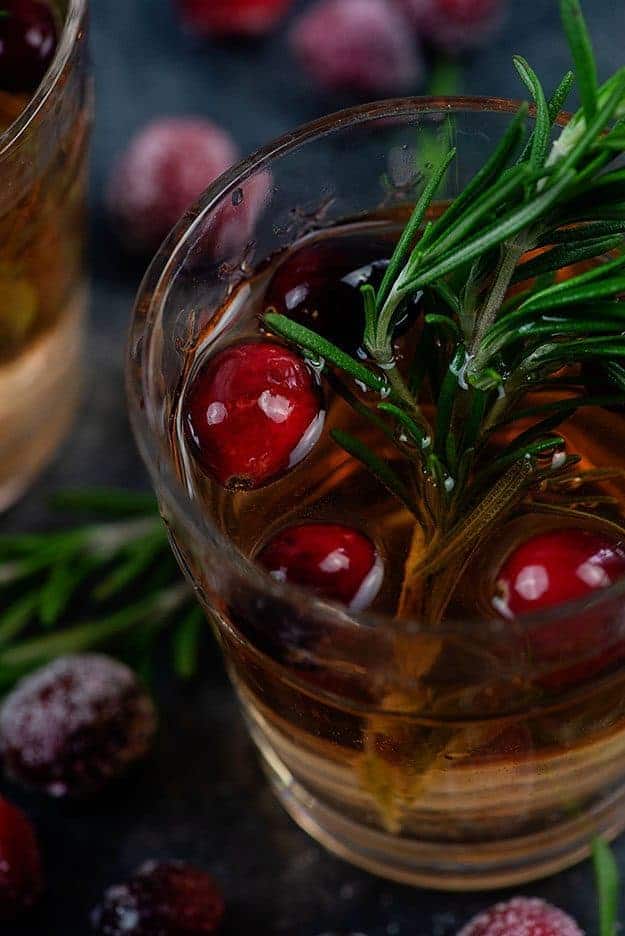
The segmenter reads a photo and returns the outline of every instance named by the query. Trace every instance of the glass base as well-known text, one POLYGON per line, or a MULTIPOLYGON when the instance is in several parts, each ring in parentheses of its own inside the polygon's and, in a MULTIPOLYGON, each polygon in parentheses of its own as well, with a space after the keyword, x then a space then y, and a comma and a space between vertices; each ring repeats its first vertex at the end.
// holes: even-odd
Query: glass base
POLYGON ((592 838, 601 834, 607 841, 615 838, 625 827, 625 785, 621 787, 586 812, 541 832, 488 843, 452 844, 431 842, 393 836, 358 823, 323 803, 297 781, 271 748, 253 731, 262 753, 264 769, 280 802, 299 826, 332 853, 378 876, 413 886, 446 891, 469 891, 505 888, 544 878, 586 859, 589 855, 592 838))

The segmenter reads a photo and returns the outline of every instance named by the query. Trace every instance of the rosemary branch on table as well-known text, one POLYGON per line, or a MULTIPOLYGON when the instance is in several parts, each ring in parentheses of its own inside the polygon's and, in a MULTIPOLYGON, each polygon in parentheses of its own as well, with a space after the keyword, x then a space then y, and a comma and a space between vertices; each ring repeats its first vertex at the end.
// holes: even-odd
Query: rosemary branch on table
POLYGON ((167 625, 173 625, 171 640, 172 660, 177 673, 186 679, 195 673, 204 614, 194 600, 193 590, 181 577, 153 496, 105 488, 57 494, 51 506, 96 519, 67 528, 40 533, 0 534, 0 693, 10 688, 24 673, 63 654, 110 648, 148 677, 158 637, 167 625))
POLYGON ((565 496, 572 479, 584 480, 577 455, 568 451, 556 428, 580 407, 622 405, 625 401, 625 207, 625 67, 600 85, 592 45, 578 0, 561 0, 561 15, 575 65, 549 96, 529 62, 517 55, 513 63, 534 107, 534 121, 529 123, 529 102, 523 103, 490 158, 440 216, 433 217, 432 206, 457 153, 449 148, 434 166, 395 249, 379 289, 363 285, 365 361, 349 355, 313 331, 271 310, 263 316, 267 328, 340 372, 345 396, 367 419, 367 409, 347 381, 368 389, 369 417, 378 424, 382 418, 393 443, 412 464, 412 490, 388 462, 384 462, 361 440, 335 430, 335 441, 363 464, 414 513, 417 533, 406 568, 402 612, 424 611, 413 603, 427 596, 430 616, 438 620, 468 560, 493 527, 527 497, 539 502, 545 486, 560 493, 555 509, 567 515, 579 505, 565 496), (408 376, 400 370, 395 357, 396 330, 407 314, 408 301, 421 294, 421 332, 408 376), (494 458, 488 446, 496 430, 531 416, 535 421, 494 458), (570 392, 555 403, 552 398, 563 368, 592 365, 598 390, 588 389, 589 380, 569 376, 570 392), (582 105, 552 142, 561 111, 575 85, 582 105), (418 585, 446 566, 438 596, 418 585), (521 403, 530 390, 536 393, 531 409, 521 403), (541 405, 541 392, 552 396, 541 405))

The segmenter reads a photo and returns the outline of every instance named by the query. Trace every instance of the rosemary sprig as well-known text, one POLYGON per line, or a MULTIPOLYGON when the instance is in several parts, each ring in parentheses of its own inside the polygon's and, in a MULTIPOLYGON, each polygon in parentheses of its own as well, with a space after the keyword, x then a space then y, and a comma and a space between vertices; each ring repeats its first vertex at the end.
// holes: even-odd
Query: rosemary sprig
POLYGON ((61 493, 54 498, 52 506, 99 519, 69 528, 34 534, 0 534, 0 692, 5 691, 26 672, 62 654, 92 649, 113 648, 117 654, 144 671, 155 649, 155 640, 165 626, 173 625, 172 658, 177 673, 188 678, 195 670, 202 612, 195 603, 192 590, 181 578, 153 497, 119 490, 100 489, 61 493))
MULTIPOLYGON (((625 153, 625 68, 599 85, 595 57, 578 0, 560 0, 562 19, 574 65, 549 96, 529 62, 517 55, 513 63, 535 106, 535 120, 528 125, 528 103, 522 104, 493 154, 456 199, 435 219, 433 209, 437 193, 456 155, 453 149, 443 153, 433 168, 393 254, 379 289, 362 287, 366 325, 362 340, 369 359, 356 359, 288 318, 268 312, 266 326, 357 383, 352 395, 359 408, 371 407, 393 427, 414 473, 415 485, 407 484, 359 440, 334 432, 334 439, 359 460, 414 514, 417 523, 434 534, 421 562, 407 560, 407 575, 429 576, 441 565, 436 553, 454 560, 460 573, 484 528, 478 504, 492 504, 487 524, 505 516, 523 500, 539 496, 539 486, 577 471, 578 456, 566 451, 565 439, 552 430, 583 405, 622 405, 625 388, 625 239, 625 173, 618 164, 625 153), (423 293, 421 334, 408 376, 401 371, 394 356, 398 322, 416 308, 418 295, 423 293), (489 445, 495 428, 529 419, 534 420, 494 459, 489 445), (561 132, 554 125, 575 81, 583 105, 561 132), (589 363, 603 372, 615 392, 588 390, 578 370, 589 363), (508 497, 507 477, 521 470, 522 481, 508 497), (561 402, 553 401, 553 390, 565 367, 561 402), (434 401, 435 420, 425 416, 424 399, 434 401), (529 406, 521 401, 530 388, 539 397, 529 406), (420 492, 423 503, 412 498, 411 489, 420 492), (552 394, 541 403, 541 392, 552 394)), ((423 594, 424 588, 408 587, 410 594, 423 594)))

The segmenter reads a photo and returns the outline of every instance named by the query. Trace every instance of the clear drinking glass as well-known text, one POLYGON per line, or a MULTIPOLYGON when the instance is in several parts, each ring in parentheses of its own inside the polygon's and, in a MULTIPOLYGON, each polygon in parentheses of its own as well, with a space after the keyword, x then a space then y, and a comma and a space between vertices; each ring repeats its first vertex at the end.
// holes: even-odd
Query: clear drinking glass
POLYGON ((91 87, 89 82, 86 25, 87 0, 69 0, 52 4, 64 24, 53 63, 35 93, 27 101, 19 95, 0 93, 0 510, 13 503, 53 453, 67 429, 79 398, 83 322, 86 302, 86 282, 83 258, 86 239, 85 208, 88 144, 91 119, 91 87))
MULTIPOLYGON (((355 613, 263 574, 221 530, 217 514, 196 498, 176 437, 180 393, 188 377, 189 352, 237 330, 237 301, 215 331, 210 322, 231 296, 239 298, 249 272, 314 227, 391 213, 412 200, 434 149, 451 138, 459 152, 442 198, 455 197, 494 148, 517 105, 491 99, 413 99, 387 102, 347 111, 307 126, 274 143, 223 176, 180 223, 149 268, 137 302, 129 349, 128 384, 132 420, 180 565, 195 586, 222 647, 226 663, 271 784, 287 810, 304 829, 338 855, 381 875, 413 884, 457 890, 510 885, 549 874, 585 857, 593 834, 615 835, 623 826, 625 814, 625 583, 602 591, 591 603, 564 606, 522 622, 482 619, 445 623, 433 631, 423 623, 355 613), (537 663, 531 656, 534 635, 563 628, 572 620, 597 634, 592 646, 563 642, 559 658, 537 663), (260 188, 264 206, 252 238, 248 207, 260 188)), ((271 484, 255 496, 273 497, 271 484)))

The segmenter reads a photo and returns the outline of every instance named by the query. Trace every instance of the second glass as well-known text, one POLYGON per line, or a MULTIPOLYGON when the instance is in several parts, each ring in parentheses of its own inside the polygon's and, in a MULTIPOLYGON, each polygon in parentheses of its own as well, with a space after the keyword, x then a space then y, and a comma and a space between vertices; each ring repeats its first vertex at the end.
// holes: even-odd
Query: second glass
POLYGON ((25 489, 56 448, 68 428, 78 401, 80 382, 83 325, 87 294, 84 260, 86 237, 85 213, 88 144, 91 119, 91 87, 89 82, 86 25, 87 0, 71 0, 50 5, 59 22, 59 44, 49 71, 30 99, 0 91, 0 328, 0 511, 10 505, 25 489))

